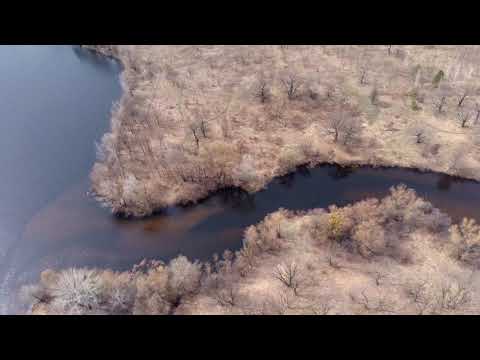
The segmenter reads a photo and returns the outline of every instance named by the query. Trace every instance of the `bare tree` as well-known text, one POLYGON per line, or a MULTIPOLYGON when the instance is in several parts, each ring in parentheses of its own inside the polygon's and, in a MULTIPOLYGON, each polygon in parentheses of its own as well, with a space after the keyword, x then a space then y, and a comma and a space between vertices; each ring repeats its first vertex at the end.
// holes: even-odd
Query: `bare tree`
POLYGON ((442 313, 446 311, 454 311, 463 307, 469 303, 471 299, 471 293, 470 282, 447 281, 439 286, 435 286, 426 280, 406 285, 406 290, 407 296, 411 299, 418 311, 418 314, 435 313, 442 313))
POLYGON ((231 136, 231 123, 230 118, 229 116, 225 116, 221 121, 221 125, 220 123, 222 133, 224 138, 229 139, 231 136))
POLYGON ((278 280, 284 285, 289 288, 293 291, 295 295, 298 295, 298 291, 301 281, 298 267, 296 263, 293 262, 288 265, 278 265, 275 270, 273 276, 278 280))
POLYGON ((395 313, 393 304, 387 299, 383 296, 379 296, 376 300, 370 296, 366 294, 366 290, 363 290, 360 295, 361 296, 356 296, 352 294, 350 296, 352 302, 359 305, 368 312, 380 314, 383 313, 395 313))
POLYGON ((208 125, 206 121, 207 120, 202 119, 199 124, 199 128, 204 138, 208 138, 208 134, 207 136, 208 130, 208 125))
POLYGON ((424 131, 423 129, 419 129, 415 131, 416 143, 419 144, 423 143, 424 141, 424 131))
POLYGON ((235 285, 231 284, 226 287, 216 289, 213 295, 213 297, 220 306, 229 307, 233 307, 237 304, 239 296, 238 295, 238 289, 233 286, 235 285))
POLYGON ((369 55, 371 49, 367 46, 363 46, 363 52, 360 56, 358 65, 360 70, 360 80, 359 78, 360 85, 366 85, 367 83, 367 78, 371 63, 371 58, 369 55))
POLYGON ((340 111, 335 112, 329 119, 327 124, 329 133, 333 135, 334 137, 333 142, 338 142, 339 137, 344 128, 346 121, 346 119, 345 114, 343 110, 338 110, 340 111))
POLYGON ((361 67, 360 79, 360 83, 361 85, 365 85, 366 84, 366 80, 368 68, 365 64, 364 66, 361 67))
POLYGON ((435 76, 433 80, 432 81, 433 87, 436 88, 440 85, 440 82, 445 78, 445 74, 441 69, 435 76))
POLYGON ((476 113, 475 118, 474 125, 477 125, 478 121, 480 117, 480 104, 476 103, 475 106, 475 115, 476 113))
POLYGON ((199 136, 198 134, 199 128, 197 124, 190 124, 189 128, 191 131, 195 141, 197 150, 198 150, 199 146, 199 136))
POLYGON ((277 121, 283 125, 281 126, 286 126, 287 122, 284 116, 285 111, 287 104, 286 105, 286 100, 281 100, 278 102, 273 102, 268 106, 269 110, 269 115, 272 121, 277 121))
POLYGON ((463 111, 461 110, 457 112, 457 119, 458 119, 460 123, 462 128, 465 128, 467 123, 469 119, 470 113, 467 111, 463 111))
POLYGON ((268 101, 270 97, 269 90, 268 90, 266 81, 263 79, 262 79, 257 86, 256 90, 254 95, 255 95, 256 98, 260 99, 261 103, 264 103, 268 101))
POLYGON ((375 282, 376 285, 379 286, 381 285, 383 279, 387 278, 387 274, 383 272, 379 271, 375 271, 373 274, 373 275, 375 282))
POLYGON ((345 128, 344 134, 343 145, 347 146, 352 141, 356 134, 358 130, 354 125, 353 123, 348 125, 345 128))
POLYGON ((336 144, 342 136, 344 145, 348 144, 352 141, 354 136, 361 130, 359 122, 357 117, 351 112, 342 108, 343 105, 340 105, 338 110, 336 111, 328 118, 326 126, 329 134, 333 135, 333 140, 336 144))
POLYGON ((36 304, 49 304, 53 299, 54 301, 54 296, 50 293, 50 289, 43 287, 45 286, 35 285, 31 285, 29 286, 24 286, 21 290, 23 293, 27 298, 27 303, 30 299, 28 298, 33 298, 36 304))
POLYGON ((165 295, 164 296, 167 301, 171 304, 173 310, 180 305, 184 298, 195 293, 200 289, 201 284, 202 268, 199 262, 192 263, 184 256, 180 256, 170 261, 167 269, 168 271, 168 281, 165 295))
POLYGON ((335 259, 330 255, 327 260, 329 266, 334 269, 337 270, 338 270, 342 269, 342 265, 335 259))
POLYGON ((471 89, 467 87, 467 88, 464 89, 457 104, 458 109, 459 108, 462 107, 463 104, 465 100, 470 94, 471 89))
POLYGON ((446 105, 446 101, 447 97, 445 94, 440 94, 436 102, 435 103, 437 112, 440 113, 444 112, 443 111, 444 106, 446 105))
POLYGON ((434 100, 434 104, 437 112, 440 114, 444 112, 444 108, 447 103, 447 100, 451 93, 451 89, 445 84, 441 84, 438 88, 435 95, 436 99, 434 100))
POLYGON ((345 124, 344 128, 343 137, 343 145, 346 146, 352 145, 355 141, 356 140, 358 140, 358 135, 361 131, 362 129, 357 117, 351 117, 349 121, 345 124))
POLYGON ((370 100, 372 105, 377 105, 378 103, 378 91, 376 85, 375 85, 370 94, 370 100))
POLYGON ((302 84, 300 80, 294 75, 290 74, 287 79, 283 79, 281 80, 286 90, 289 100, 294 100, 298 94, 297 93, 299 88, 302 84))
POLYGON ((439 295, 439 308, 447 310, 456 310, 465 305, 469 303, 471 296, 471 292, 469 286, 465 284, 457 283, 451 283, 442 285, 439 295))
POLYGON ((334 306, 332 305, 333 299, 329 296, 323 296, 313 295, 301 297, 300 299, 297 297, 292 297, 287 293, 285 293, 281 295, 281 297, 286 308, 290 310, 299 311, 304 314, 325 315, 330 314, 334 306), (304 300, 302 301, 299 302, 298 300, 304 300))
POLYGON ((322 300, 316 301, 312 304, 310 305, 309 309, 313 314, 318 315, 328 315, 332 312, 333 307, 330 300, 326 299, 328 300, 322 300))
POLYGON ((405 285, 406 295, 411 299, 419 315, 423 315, 431 308, 433 300, 428 294, 428 290, 427 281, 421 281, 413 283, 405 285))
POLYGON ((326 99, 329 100, 333 100, 335 97, 336 89, 334 85, 330 84, 328 86, 327 84, 326 95, 326 99))
POLYGON ((418 302, 423 296, 425 291, 426 285, 426 281, 421 281, 423 282, 419 282, 412 284, 410 284, 406 285, 406 290, 407 296, 411 298, 414 302, 418 302))

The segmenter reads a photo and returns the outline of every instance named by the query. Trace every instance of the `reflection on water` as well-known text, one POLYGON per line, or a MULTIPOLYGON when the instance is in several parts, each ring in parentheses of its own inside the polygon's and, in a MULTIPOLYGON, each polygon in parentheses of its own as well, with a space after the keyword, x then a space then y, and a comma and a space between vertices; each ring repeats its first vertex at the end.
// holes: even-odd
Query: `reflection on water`
POLYGON ((446 175, 439 175, 439 178, 437 182, 437 187, 439 190, 446 191, 450 190, 452 184, 455 183, 459 184, 468 182, 468 180, 456 177, 454 177, 446 175))
POLYGON ((260 221, 269 213, 281 207, 296 210, 327 206, 334 203, 340 206, 372 196, 381 197, 387 194, 390 186, 404 183, 457 219, 465 216, 478 218, 479 183, 456 179, 443 175, 400 169, 347 168, 335 166, 321 166, 314 169, 299 167, 297 172, 274 179, 266 189, 252 195, 238 189, 225 189, 193 206, 173 207, 147 219, 125 220, 113 216, 87 196, 89 172, 94 161, 94 144, 108 128, 108 121, 111 104, 121 94, 118 79, 119 68, 116 63, 80 49, 66 46, 34 46, 20 47, 0 46, 0 73, 4 77, 9 74, 7 81, 0 83, 0 102, 9 97, 10 102, 1 104, 0 159, 2 186, 0 190, 0 312, 5 310, 5 297, 13 293, 20 284, 36 280, 40 271, 48 267, 88 266, 108 267, 121 270, 127 269, 144 258, 167 260, 181 254, 193 259, 209 260, 214 253, 221 254, 225 249, 236 250, 241 246, 242 235, 245 228, 260 221), (24 100, 28 92, 28 102, 24 100))
POLYGON ((297 169, 298 174, 305 177, 311 177, 311 173, 310 169, 306 166, 299 166, 297 169))
POLYGON ((346 178, 354 172, 354 168, 338 166, 332 166, 328 173, 329 176, 336 180, 346 178))
POLYGON ((237 211, 250 212, 255 210, 255 196, 241 189, 237 188, 229 188, 227 189, 222 189, 216 193, 218 199, 221 204, 237 210, 237 211))

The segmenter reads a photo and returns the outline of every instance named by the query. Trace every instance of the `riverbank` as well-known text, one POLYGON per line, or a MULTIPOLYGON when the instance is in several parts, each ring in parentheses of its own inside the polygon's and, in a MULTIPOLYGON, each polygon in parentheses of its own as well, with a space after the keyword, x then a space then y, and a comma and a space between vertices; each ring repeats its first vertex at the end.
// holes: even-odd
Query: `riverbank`
POLYGON ((480 288, 479 265, 480 228, 474 221, 466 219, 455 225, 448 216, 404 186, 397 186, 383 199, 372 198, 346 206, 298 212, 281 209, 269 215, 261 223, 246 228, 243 248, 234 254, 226 250, 221 258, 216 257, 211 263, 191 262, 181 255, 167 264, 156 261, 144 261, 127 272, 91 269, 45 270, 38 284, 25 287, 22 293, 34 314, 474 314, 479 312, 480 288))
POLYGON ((474 87, 479 77, 473 66, 477 60, 477 48, 450 46, 427 47, 417 46, 205 46, 95 46, 96 51, 118 58, 124 66, 122 77, 124 93, 120 102, 112 111, 111 132, 105 135, 99 149, 98 160, 91 173, 92 189, 98 199, 116 214, 130 216, 144 216, 164 207, 198 201, 217 189, 234 186, 252 193, 262 189, 275 177, 286 174, 302 164, 336 163, 346 166, 352 165, 393 166, 429 170, 480 181, 480 155, 478 139, 477 93, 474 87), (441 69, 444 75, 437 79, 441 69))

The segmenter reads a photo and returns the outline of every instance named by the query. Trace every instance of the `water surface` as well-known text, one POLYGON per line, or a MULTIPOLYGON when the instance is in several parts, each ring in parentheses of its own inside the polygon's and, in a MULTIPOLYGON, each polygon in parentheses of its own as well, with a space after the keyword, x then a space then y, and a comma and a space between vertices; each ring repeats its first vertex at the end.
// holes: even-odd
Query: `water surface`
POLYGON ((402 169, 376 169, 368 168, 344 169, 333 166, 323 166, 310 170, 301 167, 296 173, 276 179, 265 190, 253 195, 231 189, 218 192, 196 206, 168 208, 163 214, 140 220, 125 220, 114 217, 86 195, 89 186, 88 175, 95 158, 95 144, 108 129, 111 105, 121 94, 119 79, 120 66, 116 62, 70 46, 0 46, 0 179, 0 312, 14 312, 16 303, 11 303, 11 296, 21 284, 37 281, 39 272, 47 267, 94 266, 125 270, 144 258, 168 260, 182 253, 192 259, 209 260, 213 254, 240 248, 244 228, 256 223, 278 208, 307 209, 335 204, 342 205, 372 196, 380 197, 386 195, 390 186, 403 182, 456 219, 467 216, 479 219, 477 205, 480 198, 480 184, 433 173, 423 173, 402 169))

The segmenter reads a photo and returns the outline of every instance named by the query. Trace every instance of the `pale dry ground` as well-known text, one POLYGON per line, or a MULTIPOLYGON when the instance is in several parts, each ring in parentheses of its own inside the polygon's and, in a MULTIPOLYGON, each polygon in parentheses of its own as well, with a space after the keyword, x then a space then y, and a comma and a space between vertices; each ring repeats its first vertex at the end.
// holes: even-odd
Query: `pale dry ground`
POLYGON ((144 262, 129 272, 118 273, 109 270, 69 269, 60 271, 44 270, 38 284, 25 287, 22 292, 29 305, 29 313, 40 314, 284 314, 475 314, 480 311, 480 226, 469 220, 452 225, 449 217, 415 194, 413 190, 398 185, 385 199, 369 199, 341 208, 317 209, 306 212, 290 212, 282 209, 269 215, 260 223, 246 228, 243 248, 234 255, 228 252, 221 258, 205 264, 193 263, 180 256, 168 264, 144 262))
POLYGON ((92 187, 98 199, 117 213, 139 216, 148 215, 158 208, 197 200, 220 187, 237 186, 253 192, 265 186, 273 177, 284 174, 301 164, 328 162, 410 167, 431 170, 480 180, 480 160, 477 119, 480 109, 477 105, 480 74, 478 70, 480 47, 476 46, 311 46, 135 46, 131 45, 105 46, 91 46, 102 53, 117 57, 125 65, 122 77, 125 92, 120 102, 112 111, 112 132, 106 134, 99 149, 99 158, 91 174, 92 187), (434 79, 441 69, 445 75, 437 85, 434 79), (458 117, 469 115, 463 128, 458 117), (466 88, 469 94, 458 106, 466 88), (444 95, 443 105, 437 106, 444 95))
POLYGON ((340 208, 331 207, 329 213, 319 209, 304 213, 296 214, 281 210, 268 216, 263 223, 247 230, 246 237, 251 243, 259 236, 278 242, 277 248, 259 255, 252 270, 246 275, 227 285, 228 289, 234 288, 235 305, 225 305, 225 299, 233 298, 223 289, 199 296, 179 309, 176 313, 199 314, 459 314, 478 313, 480 309, 480 274, 477 269, 479 259, 466 261, 466 254, 473 254, 473 249, 479 245, 478 226, 475 230, 476 241, 459 255, 458 229, 466 235, 466 227, 453 226, 447 231, 449 219, 420 198, 416 198, 413 191, 397 188, 391 195, 380 202, 373 200, 359 202, 350 207, 340 208), (331 237, 336 215, 343 219, 343 239, 331 237), (291 285, 278 279, 279 270, 283 272, 284 280, 292 279, 291 285))

